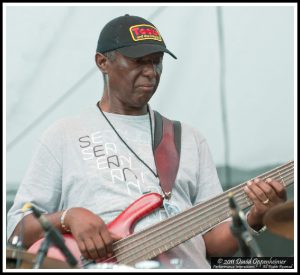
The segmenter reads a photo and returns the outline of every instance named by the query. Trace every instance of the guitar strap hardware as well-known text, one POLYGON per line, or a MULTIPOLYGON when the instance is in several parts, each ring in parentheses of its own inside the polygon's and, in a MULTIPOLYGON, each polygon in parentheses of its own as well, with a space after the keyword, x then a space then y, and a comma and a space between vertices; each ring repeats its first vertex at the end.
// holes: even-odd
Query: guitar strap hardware
POLYGON ((168 119, 164 117, 158 112, 154 111, 155 122, 154 135, 154 145, 153 150, 155 162, 160 183, 163 193, 165 198, 169 200, 171 197, 172 192, 172 188, 176 178, 179 166, 180 157, 181 149, 181 125, 179 121, 173 121, 168 119))

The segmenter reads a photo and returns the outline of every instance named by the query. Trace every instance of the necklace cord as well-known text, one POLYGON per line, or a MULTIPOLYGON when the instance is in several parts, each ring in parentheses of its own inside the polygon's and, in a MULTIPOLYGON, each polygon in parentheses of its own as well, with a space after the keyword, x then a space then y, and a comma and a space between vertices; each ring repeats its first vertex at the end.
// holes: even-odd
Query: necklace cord
MULTIPOLYGON (((107 117, 102 110, 100 106, 100 102, 101 101, 97 102, 97 106, 103 116, 108 123, 119 138, 128 149, 135 155, 137 159, 147 167, 156 178, 158 178, 158 174, 153 171, 150 166, 141 159, 134 151, 125 141, 120 135, 117 131, 113 125, 107 117)), ((147 104, 147 108, 149 115, 150 125, 151 137, 151 141, 152 153, 153 151, 153 139, 152 122, 151 116, 150 112, 149 107, 147 104)))

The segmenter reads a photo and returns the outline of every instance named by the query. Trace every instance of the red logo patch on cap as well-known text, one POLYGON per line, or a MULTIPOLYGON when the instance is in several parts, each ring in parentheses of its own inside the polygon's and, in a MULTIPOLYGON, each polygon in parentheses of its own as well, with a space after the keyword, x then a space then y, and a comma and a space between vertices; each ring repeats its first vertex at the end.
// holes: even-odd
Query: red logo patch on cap
POLYGON ((162 41, 162 39, 157 29, 151 25, 141 24, 142 25, 137 25, 131 26, 129 30, 133 40, 135 41, 148 40, 153 40, 162 41))

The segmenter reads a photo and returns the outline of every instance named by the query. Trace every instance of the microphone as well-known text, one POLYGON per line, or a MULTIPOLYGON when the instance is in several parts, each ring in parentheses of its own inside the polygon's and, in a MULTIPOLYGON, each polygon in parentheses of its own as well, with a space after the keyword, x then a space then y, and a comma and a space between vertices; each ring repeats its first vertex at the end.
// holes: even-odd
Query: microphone
POLYGON ((33 214, 37 219, 46 233, 46 235, 55 246, 57 246, 64 255, 65 256, 67 261, 70 266, 76 266, 77 262, 77 261, 66 245, 64 239, 62 235, 46 218, 37 208, 32 205, 30 205, 30 209, 32 210, 33 214))
POLYGON ((232 193, 230 191, 229 196, 229 204, 231 211, 232 221, 231 230, 235 237, 238 239, 241 250, 244 257, 248 257, 251 256, 251 252, 249 248, 253 249, 257 257, 262 257, 262 254, 255 240, 252 236, 248 229, 249 227, 248 223, 246 221, 244 213, 240 210, 234 198, 232 193))
POLYGON ((248 225, 245 221, 245 217, 244 213, 240 210, 234 198, 232 193, 230 191, 229 196, 229 206, 231 211, 232 221, 233 226, 237 228, 244 227, 247 229, 248 225))
POLYGON ((249 257, 251 256, 251 252, 245 240, 246 235, 245 237, 244 232, 250 233, 247 231, 247 228, 244 223, 244 220, 242 219, 243 215, 239 209, 239 208, 234 199, 232 193, 229 193, 229 205, 231 212, 232 219, 231 230, 233 234, 238 240, 239 244, 242 254, 243 257, 249 257))

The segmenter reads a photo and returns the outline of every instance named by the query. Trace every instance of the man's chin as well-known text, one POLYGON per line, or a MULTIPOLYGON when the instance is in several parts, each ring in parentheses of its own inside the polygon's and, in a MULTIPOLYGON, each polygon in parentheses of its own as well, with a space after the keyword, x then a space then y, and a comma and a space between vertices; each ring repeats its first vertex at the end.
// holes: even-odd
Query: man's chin
POLYGON ((147 105, 151 98, 152 98, 153 94, 152 93, 150 94, 146 94, 140 97, 137 103, 137 104, 139 107, 143 107, 143 106, 147 105))

